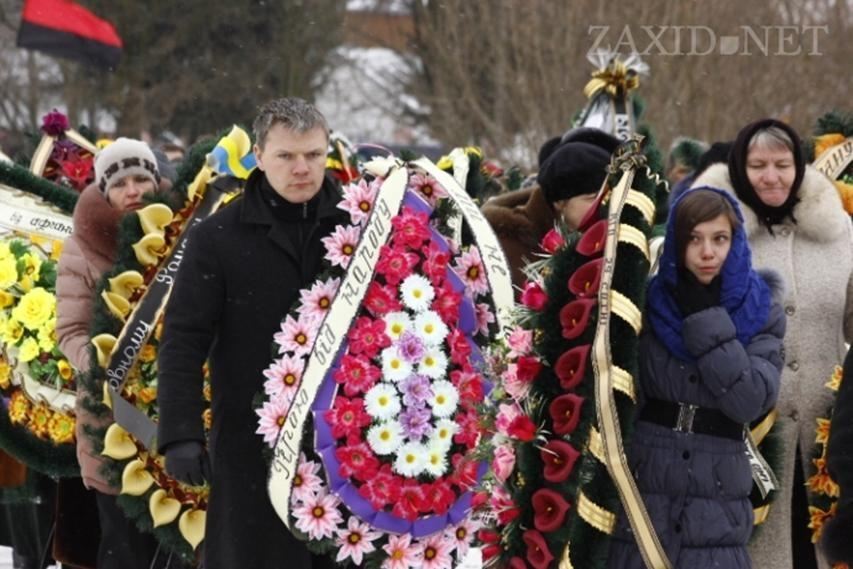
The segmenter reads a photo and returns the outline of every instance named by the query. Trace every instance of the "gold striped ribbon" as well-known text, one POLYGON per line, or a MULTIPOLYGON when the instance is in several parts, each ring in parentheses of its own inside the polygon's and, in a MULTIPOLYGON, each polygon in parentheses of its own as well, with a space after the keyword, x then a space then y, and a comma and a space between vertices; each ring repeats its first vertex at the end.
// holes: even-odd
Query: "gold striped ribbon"
POLYGON ((578 496, 577 505, 578 515, 594 528, 608 535, 612 535, 615 527, 616 520, 616 516, 594 502, 582 492, 578 496))
POLYGON ((632 206, 640 211, 649 225, 653 224, 655 213, 655 204, 648 196, 635 190, 630 189, 625 203, 632 206))

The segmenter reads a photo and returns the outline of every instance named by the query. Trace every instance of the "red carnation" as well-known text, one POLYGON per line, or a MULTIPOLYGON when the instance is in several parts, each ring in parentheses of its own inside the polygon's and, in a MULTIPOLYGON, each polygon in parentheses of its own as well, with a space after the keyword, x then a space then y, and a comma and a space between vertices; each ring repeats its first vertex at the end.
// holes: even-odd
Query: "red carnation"
POLYGON ((462 366, 467 364, 472 351, 471 347, 464 333, 457 328, 454 328, 447 337, 447 342, 450 347, 451 360, 454 364, 462 366))
POLYGON ((558 359, 554 368, 562 388, 567 391, 575 388, 583 378, 585 373, 589 352, 591 348, 591 344, 585 344, 573 348, 563 353, 558 359))
POLYGON ((510 436, 524 442, 528 442, 534 439, 536 434, 536 427, 530 418, 522 414, 512 420, 507 430, 509 435, 510 436))
POLYGON ((392 248, 384 244, 380 250, 379 260, 376 266, 376 272, 384 277, 388 285, 397 286, 400 282, 411 274, 419 259, 418 255, 406 251, 399 247, 392 248))
POLYGON ((438 313, 443 322, 452 328, 456 326, 459 318, 459 307, 462 301, 462 295, 458 293, 445 283, 441 288, 436 290, 436 295, 431 307, 434 311, 438 313))
POLYGON ((378 367, 372 365, 363 357, 346 354, 341 360, 341 366, 333 372, 335 381, 343 386, 344 391, 347 396, 352 397, 367 392, 377 381, 381 376, 381 372, 378 367))
POLYGON ((540 243, 540 247, 546 252, 550 254, 554 254, 566 244, 565 240, 561 232, 555 228, 553 228, 545 234, 540 243))
POLYGON ((599 258, 587 262, 576 270, 570 277, 568 281, 568 289, 576 296, 580 298, 591 298, 596 297, 600 284, 604 258, 599 258))
POLYGON ((540 456, 544 464, 544 477, 548 482, 557 483, 565 481, 572 472, 574 465, 580 454, 572 445, 562 440, 556 439, 549 442, 540 452, 540 456))
POLYGON ((375 357, 379 351, 391 345, 391 340, 385 333, 385 322, 379 319, 375 320, 364 316, 358 318, 355 325, 349 333, 349 345, 351 353, 356 354, 364 354, 364 356, 371 359, 375 357))
POLYGON ((440 287, 446 277, 446 273, 450 260, 450 253, 447 251, 443 251, 434 243, 430 243, 428 247, 424 247, 422 251, 424 258, 421 268, 423 272, 430 280, 434 287, 440 287))
POLYGON ((466 457, 460 453, 454 453, 451 458, 451 464, 453 467, 453 471, 447 478, 448 482, 457 486, 463 493, 476 485, 478 481, 477 479, 479 463, 469 457, 466 457))
POLYGON ((553 428, 555 433, 559 435, 567 435, 574 431, 578 424, 581 414, 581 408, 583 404, 584 398, 571 393, 562 395, 553 400, 549 407, 549 412, 553 421, 553 428))
POLYGON ((549 549, 546 541, 540 532, 536 530, 528 530, 521 536, 527 547, 526 559, 536 569, 547 569, 549 565, 554 558, 549 549))
POLYGON ((388 286, 384 286, 374 280, 369 286, 365 296, 364 306, 375 317, 380 318, 389 313, 401 310, 402 306, 393 287, 388 286))
POLYGON ((423 243, 430 238, 430 233, 428 225, 428 217, 425 213, 417 212, 406 206, 401 214, 392 219, 392 224, 394 231, 392 235, 395 245, 404 245, 412 249, 419 249, 423 243))
POLYGON ((400 488, 400 496, 393 508, 392 513, 409 521, 414 521, 425 508, 426 497, 423 489, 421 485, 415 481, 410 480, 400 488))
POLYGON ((537 311, 543 310, 548 301, 548 297, 539 284, 533 281, 528 281, 525 285, 521 297, 521 303, 532 310, 537 311))
POLYGON ((535 380, 542 368, 542 365, 538 358, 531 356, 521 356, 516 362, 516 376, 518 380, 527 383, 531 383, 535 380))
POLYGON ((579 298, 564 306, 560 312, 560 321, 562 328, 562 336, 566 339, 572 339, 576 338, 582 334, 586 328, 590 318, 592 309, 597 303, 596 299, 586 298, 579 298))
POLYGON ((372 420, 365 410, 363 400, 360 398, 349 399, 339 395, 335 400, 334 405, 331 409, 325 412, 325 417, 332 429, 332 435, 336 438, 343 438, 354 434, 356 435, 360 433, 362 428, 370 424, 372 420))
POLYGON ((544 532, 551 532, 556 530, 561 527, 565 519, 565 516, 570 506, 558 492, 547 488, 543 488, 536 491, 533 495, 531 500, 534 510, 534 524, 537 530, 544 532))
POLYGON ((430 485, 426 485, 426 490, 424 493, 424 504, 428 513, 445 514, 454 503, 456 499, 456 495, 451 488, 449 483, 444 480, 437 480, 430 485))
POLYGON ((476 444, 479 437, 479 418, 476 410, 469 408, 463 413, 458 413, 456 417, 456 421, 460 428, 453 438, 454 442, 465 446, 472 449, 476 444))
POLYGON ((359 494, 370 502, 372 506, 378 510, 384 509, 387 505, 396 503, 399 499, 402 485, 401 479, 393 474, 389 464, 383 464, 377 473, 363 484, 359 489, 359 494))
POLYGON ((481 402, 484 398, 484 394, 481 376, 477 373, 469 369, 470 370, 455 370, 451 372, 450 377, 452 383, 456 388, 459 393, 461 405, 468 406, 475 405, 481 402))
POLYGON ((380 463, 378 459, 373 453, 369 446, 364 442, 340 447, 335 450, 336 458, 340 461, 339 474, 344 477, 353 477, 361 481, 365 481, 369 480, 376 475, 379 469, 380 463))

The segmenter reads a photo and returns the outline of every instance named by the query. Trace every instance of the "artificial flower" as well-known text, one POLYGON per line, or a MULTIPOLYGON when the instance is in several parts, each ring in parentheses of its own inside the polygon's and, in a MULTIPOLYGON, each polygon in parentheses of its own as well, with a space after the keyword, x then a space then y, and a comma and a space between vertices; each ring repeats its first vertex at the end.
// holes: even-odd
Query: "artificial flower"
POLYGON ((544 470, 543 475, 546 480, 553 483, 559 483, 565 481, 571 473, 580 454, 570 443, 557 439, 548 442, 540 451, 540 456, 544 465, 544 470))
POLYGON ((454 453, 451 458, 452 472, 447 478, 447 481, 459 487, 462 492, 467 492, 473 488, 478 484, 479 470, 480 463, 467 456, 460 453, 454 453))
POLYGON ((262 408, 254 410, 260 419, 256 434, 262 435, 264 440, 270 448, 274 447, 286 417, 290 404, 290 400, 285 397, 278 396, 264 402, 262 408))
POLYGON ((317 462, 307 460, 304 453, 300 453, 300 458, 293 481, 292 488, 291 499, 297 502, 303 502, 311 498, 321 492, 323 488, 323 479, 319 476, 320 466, 317 462))
POLYGON ((374 455, 369 446, 363 442, 357 442, 335 448, 335 455, 340 463, 339 474, 345 477, 353 477, 361 481, 367 481, 378 472, 380 465, 378 458, 374 455))
POLYGON ((395 312, 399 312, 402 308, 402 303, 398 300, 396 289, 393 287, 380 284, 378 281, 372 281, 369 286, 362 306, 371 313, 374 317, 383 318, 390 313, 395 312))
POLYGON ((554 433, 558 435, 567 435, 572 433, 577 426, 580 419, 584 398, 572 393, 560 395, 551 402, 549 406, 549 413, 552 418, 554 433))
POLYGON ((403 443, 403 429, 400 423, 396 420, 390 420, 371 426, 367 433, 367 441, 371 448, 377 455, 384 456, 394 453, 403 443))
POLYGON ((445 539, 442 533, 428 537, 423 544, 423 556, 421 568, 426 569, 450 569, 453 565, 451 554, 453 550, 453 544, 445 539))
POLYGON ((489 287, 485 270, 478 249, 474 245, 456 259, 454 270, 469 290, 476 294, 487 294, 489 287))
POLYGON ((423 471, 425 455, 425 449, 422 444, 414 442, 408 442, 401 446, 397 452, 395 460, 393 464, 393 470, 403 476, 412 478, 417 476, 423 471))
POLYGON ((434 379, 439 379, 445 376, 446 370, 448 364, 447 357, 444 352, 437 348, 432 348, 427 350, 418 367, 418 373, 434 379))
POLYGON ((463 301, 463 297, 461 293, 457 293, 453 288, 445 283, 436 289, 436 297, 430 308, 435 311, 448 326, 455 327, 459 319, 459 307, 463 301))
POLYGON ((43 326, 39 328, 36 335, 39 346, 42 352, 49 353, 56 347, 57 341, 55 326, 56 324, 56 319, 52 318, 46 322, 43 326))
POLYGON ((586 329, 592 314, 592 309, 596 306, 597 302, 594 298, 578 298, 564 306, 560 311, 559 317, 562 328, 562 334, 563 338, 571 340, 576 338, 582 334, 586 329))
POLYGON ((536 356, 521 356, 516 361, 516 376, 519 381, 530 383, 534 381, 539 374, 542 368, 542 364, 536 356))
POLYGON ((554 558, 548 547, 546 540, 539 531, 531 529, 526 531, 522 534, 522 538, 527 547, 526 559, 532 565, 534 569, 547 569, 554 558))
POLYGON ((14 390, 11 396, 8 408, 10 422, 18 424, 22 424, 26 422, 32 406, 31 404, 24 394, 22 390, 14 390))
POLYGON ((313 347, 318 326, 316 322, 306 317, 301 317, 297 320, 288 314, 280 325, 280 331, 274 334, 274 341, 279 347, 279 353, 283 354, 287 352, 291 352, 297 356, 301 356, 308 355, 313 347))
POLYGON ((400 400, 396 388, 392 385, 385 383, 378 383, 371 388, 365 395, 364 401, 367 412, 374 420, 387 420, 395 417, 400 413, 401 407, 400 400))
POLYGON ((40 349, 37 340, 32 337, 26 337, 20 345, 20 350, 17 358, 22 362, 30 362, 40 355, 40 349))
POLYGON ((480 430, 479 423, 479 415, 475 409, 468 408, 454 418, 459 426, 459 429, 453 438, 455 443, 471 448, 475 446, 479 437, 480 430))
POLYGON ((53 413, 45 403, 39 403, 32 406, 30 413, 28 428, 37 436, 44 438, 49 438, 49 426, 51 417, 53 413))
POLYGON ((67 116, 55 109, 44 115, 42 124, 40 128, 47 136, 58 137, 64 134, 70 127, 67 116))
POLYGON ((476 520, 471 517, 466 517, 456 525, 450 527, 445 530, 445 539, 449 540, 455 548, 459 559, 463 558, 467 555, 472 542, 480 525, 476 520))
POLYGON ((386 326, 385 332, 392 341, 396 341, 402 336, 404 332, 411 330, 412 326, 412 322, 407 313, 400 311, 396 311, 385 314, 384 319, 386 326))
POLYGON ((10 365, 6 359, 0 354, 0 389, 7 389, 11 384, 11 373, 12 369, 10 365))
POLYGON ((568 284, 569 291, 579 298, 592 298, 597 295, 600 283, 604 258, 600 257, 586 263, 573 272, 569 279, 568 284))
POLYGON ((566 244, 565 240, 561 232, 557 228, 553 228, 547 232, 540 242, 539 247, 547 253, 553 255, 566 244))
POLYGON ((515 403, 500 403, 498 406, 498 410, 495 421, 495 427, 499 434, 509 437, 509 427, 515 419, 523 414, 523 413, 519 405, 515 403))
POLYGON ((459 425, 455 422, 449 419, 442 419, 437 421, 430 439, 430 445, 440 445, 446 450, 450 448, 453 441, 453 436, 459 431, 459 425))
POLYGON ((432 430, 432 426, 430 422, 432 415, 430 411, 424 407, 410 406, 399 415, 399 420, 405 436, 409 441, 420 441, 423 437, 431 434, 432 430))
POLYGON ((573 389, 580 383, 584 376, 587 364, 588 357, 591 347, 590 343, 572 348, 560 355, 554 367, 555 372, 563 389, 568 391, 573 389))
POLYGON ((423 550, 422 546, 412 543, 412 538, 411 534, 403 534, 397 535, 391 534, 388 538, 388 543, 382 546, 387 556, 382 562, 381 569, 413 569, 421 567, 423 559, 423 550))
POLYGON ((430 236, 428 224, 428 217, 425 213, 417 212, 409 207, 404 207, 402 213, 392 219, 392 225, 394 230, 392 233, 392 238, 395 244, 404 245, 412 249, 416 249, 420 248, 424 241, 429 240, 430 236))
POLYGON ((520 300, 521 300, 521 304, 533 311, 542 311, 547 304, 548 300, 547 294, 537 282, 533 281, 528 281, 523 288, 520 300))
POLYGON ((426 448, 426 454, 424 462, 424 473, 430 476, 437 478, 445 474, 448 466, 447 459, 447 449, 442 444, 428 444, 426 448))
POLYGON ((300 505, 293 509, 297 529, 307 534, 311 539, 318 540, 333 537, 337 528, 337 524, 341 523, 343 519, 339 510, 340 500, 332 494, 322 493, 307 499, 300 505))
POLYGON ((517 326, 511 330, 507 338, 507 344, 510 349, 507 357, 511 359, 530 354, 532 348, 533 332, 517 326))
POLYGON ((577 252, 587 257, 592 257, 599 254, 603 251, 606 241, 608 225, 608 220, 602 219, 596 222, 590 227, 584 231, 576 246, 577 252))
POLYGON ((332 429, 332 435, 336 438, 342 438, 361 433, 361 429, 371 423, 371 417, 365 410, 364 400, 360 398, 348 398, 341 396, 337 396, 331 409, 325 412, 324 416, 329 425, 332 429))
POLYGON ((477 303, 475 306, 475 313, 477 332, 487 337, 489 333, 489 326, 495 322, 495 316, 488 304, 484 303, 477 303))
POLYGON ((433 395, 429 401, 433 414, 439 418, 446 418, 452 415, 455 411, 458 405, 459 399, 459 393, 450 381, 443 380, 433 382, 432 389, 433 395))
POLYGON ((517 518, 520 514, 520 510, 504 486, 498 486, 493 489, 490 499, 490 508, 496 514, 500 525, 506 525, 517 518))
MULTIPOLYGON (((396 382, 401 381, 409 376, 412 372, 412 364, 401 354, 399 344, 383 350, 381 355, 383 376, 388 380, 396 382)), ((423 350, 421 345, 421 352, 423 350)))
POLYGON ((361 356, 354 356, 351 354, 346 354, 341 358, 340 367, 335 370, 333 374, 334 380, 343 387, 344 392, 347 396, 352 397, 365 393, 378 381, 381 376, 380 369, 373 365, 365 358, 361 356))
POLYGON ((312 319, 322 319, 328 312, 340 286, 340 278, 332 278, 324 282, 317 282, 309 289, 304 289, 300 291, 300 304, 297 310, 298 313, 312 319))
POLYGON ((451 360, 455 365, 463 366, 467 364, 472 353, 471 343, 466 335, 458 328, 454 328, 449 334, 447 338, 447 342, 450 347, 451 360))
POLYGON ((70 416, 63 413, 54 411, 51 415, 47 425, 48 434, 51 440, 56 444, 64 444, 72 442, 75 437, 75 420, 70 416))
POLYGON ((449 333, 449 329, 437 312, 430 310, 426 310, 417 315, 414 320, 414 329, 416 333, 423 341, 427 346, 436 346, 441 344, 449 333))
POLYGON ((405 362, 411 365, 415 365, 419 363, 426 353, 424 340, 419 335, 412 332, 405 332, 399 339, 396 345, 398 354, 402 357, 405 362))
POLYGON ((427 511, 427 499, 425 487, 414 480, 407 480, 400 488, 400 496, 393 506, 392 513, 409 521, 414 521, 420 513, 427 511))
POLYGON ((384 463, 376 474, 359 487, 358 491, 361 496, 370 502, 375 509, 380 510, 387 506, 395 503, 399 500, 401 489, 401 479, 391 472, 391 465, 384 463))
POLYGON ((562 526, 570 506, 560 493, 548 488, 541 488, 532 495, 531 501, 534 511, 534 526, 541 532, 547 533, 555 531, 562 526))
POLYGON ((403 403, 408 406, 424 406, 428 400, 433 396, 430 379, 425 376, 417 374, 412 374, 400 384, 400 388, 403 394, 403 403))
POLYGON ((436 243, 431 243, 422 249, 423 259, 421 266, 421 270, 430 280, 434 286, 441 286, 446 276, 450 260, 450 252, 441 249, 436 243))
POLYGON ((515 465, 515 451, 511 445, 500 445, 495 448, 494 455, 492 462, 492 470, 496 479, 503 484, 509 477, 512 472, 515 465))
POLYGON ((508 426, 507 431, 511 438, 515 438, 523 442, 528 442, 534 439, 537 431, 536 426, 528 416, 524 415, 520 415, 513 420, 508 426))
POLYGON ((290 399, 294 395, 301 380, 304 364, 301 358, 284 356, 275 361, 266 369, 262 373, 267 379, 264 384, 264 389, 266 394, 272 397, 278 397, 286 393, 290 399))
POLYGON ((428 174, 413 174, 409 179, 409 186, 416 191, 419 195, 423 196, 430 205, 434 207, 439 199, 446 198, 448 195, 446 191, 433 177, 428 174))
POLYGON ((363 179, 356 182, 345 187, 342 200, 337 207, 349 213, 351 219, 353 224, 363 224, 368 218, 373 209, 373 206, 379 187, 375 181, 370 183, 363 179))
POLYGON ((511 364, 501 374, 501 379, 502 385, 507 394, 516 401, 520 401, 527 397, 531 388, 531 383, 518 380, 517 374, 517 365, 511 364))
POLYGON ((45 289, 41 287, 36 287, 25 294, 11 312, 12 317, 23 324, 26 329, 37 331, 48 320, 54 315, 56 307, 56 297, 45 289))
POLYGON ((339 266, 345 269, 347 268, 354 253, 360 236, 360 230, 358 226, 346 226, 340 225, 335 228, 333 233, 328 236, 321 239, 321 241, 325 247, 327 252, 324 258, 330 262, 333 266, 339 266))
POLYGON ((483 400, 484 395, 483 382, 481 375, 469 367, 452 371, 450 375, 451 381, 458 391, 461 404, 468 405, 475 405, 483 400))
POLYGON ((355 516, 350 516, 346 528, 338 531, 336 539, 336 543, 338 547, 338 552, 335 560, 339 563, 347 559, 351 559, 356 566, 361 566, 364 555, 375 551, 375 547, 372 542, 380 538, 380 534, 372 530, 370 526, 361 522, 355 516))
POLYGON ((435 291, 428 279, 418 274, 414 274, 405 278, 400 287, 401 297, 405 306, 409 309, 415 312, 421 312, 428 309, 435 296, 435 291))
POLYGON ((373 358, 383 349, 391 345, 391 340, 385 333, 385 323, 380 319, 375 320, 365 316, 361 316, 356 321, 354 326, 349 333, 349 348, 351 353, 356 354, 362 354, 368 358, 373 358))
POLYGON ((380 248, 379 259, 376 266, 376 273, 384 278, 386 283, 393 286, 397 286, 400 282, 412 273, 419 260, 417 255, 400 248, 394 248, 384 245, 380 248))
POLYGON ((0 289, 7 289, 13 286, 18 280, 17 261, 14 256, 11 256, 0 259, 0 289))

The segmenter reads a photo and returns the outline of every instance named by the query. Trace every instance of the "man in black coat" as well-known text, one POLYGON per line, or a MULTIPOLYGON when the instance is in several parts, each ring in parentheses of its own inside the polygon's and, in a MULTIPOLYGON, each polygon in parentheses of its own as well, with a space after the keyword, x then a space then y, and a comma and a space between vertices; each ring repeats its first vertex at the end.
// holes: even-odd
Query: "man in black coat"
POLYGON ((272 340, 282 318, 298 298, 298 291, 311 283, 321 268, 324 250, 320 240, 346 219, 344 212, 336 207, 341 198, 338 186, 324 174, 329 131, 325 119, 313 106, 303 100, 289 98, 272 101, 262 108, 253 125, 258 166, 249 177, 243 197, 193 228, 167 309, 159 359, 159 448, 166 458, 166 471, 191 485, 211 481, 204 546, 205 569, 268 569, 321 567, 332 562, 312 557, 303 544, 291 535, 273 509, 267 494, 267 473, 261 437, 256 434, 257 417, 253 409, 253 397, 264 389, 262 370, 270 363, 272 340), (207 448, 202 423, 202 364, 210 361, 213 421, 207 448))

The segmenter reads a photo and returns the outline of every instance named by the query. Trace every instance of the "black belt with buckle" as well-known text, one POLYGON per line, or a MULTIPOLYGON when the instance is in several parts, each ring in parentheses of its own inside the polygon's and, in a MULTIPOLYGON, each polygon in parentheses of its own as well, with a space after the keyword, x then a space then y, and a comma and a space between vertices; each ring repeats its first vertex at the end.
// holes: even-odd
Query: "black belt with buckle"
POLYGON ((719 410, 704 408, 691 404, 686 404, 655 399, 648 399, 639 415, 639 420, 653 423, 670 428, 678 432, 702 434, 727 438, 735 440, 743 440, 744 434, 744 424, 732 420, 719 410))

